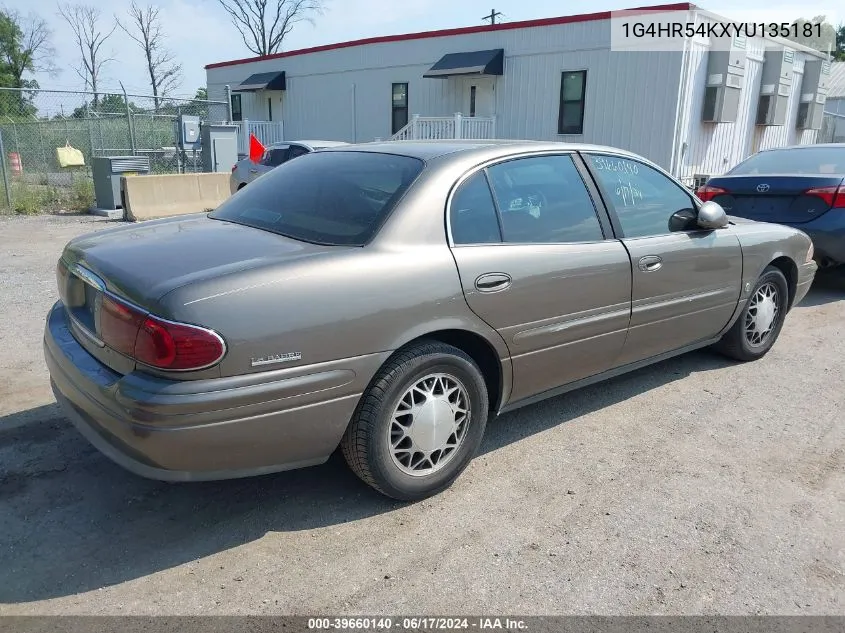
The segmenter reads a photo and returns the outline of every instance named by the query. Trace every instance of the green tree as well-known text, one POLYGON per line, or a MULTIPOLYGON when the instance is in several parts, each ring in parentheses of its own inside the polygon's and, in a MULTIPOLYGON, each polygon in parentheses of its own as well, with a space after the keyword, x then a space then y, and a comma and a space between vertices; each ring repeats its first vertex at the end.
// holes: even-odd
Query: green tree
POLYGON ((18 12, 10 10, 0 10, 0 86, 17 89, 17 91, 0 91, 0 113, 10 116, 31 116, 36 111, 32 101, 34 93, 30 90, 39 88, 34 78, 26 76, 39 71, 53 72, 54 68, 51 61, 52 51, 50 44, 51 34, 44 20, 33 14, 23 17, 18 12))
POLYGON ((834 52, 837 48, 837 29, 827 21, 824 15, 814 16, 810 21, 803 18, 797 19, 793 24, 797 25, 797 37, 791 34, 787 39, 825 53, 829 51, 834 52), (808 24, 812 26, 806 30, 811 31, 812 35, 809 37, 804 37, 804 26, 808 24), (821 25, 819 29, 817 25, 821 25))
MULTIPOLYGON (((97 96, 97 101, 92 101, 84 104, 74 109, 70 116, 73 118, 80 118, 97 117, 107 115, 118 115, 125 116, 127 107, 124 97, 120 94, 103 94, 97 96)), ((144 111, 131 101, 129 101, 129 109, 134 113, 139 113, 144 111)))
POLYGON ((836 60, 841 61, 845 61, 845 23, 838 25, 836 32, 836 51, 835 56, 836 60))
POLYGON ((206 87, 199 87, 194 95, 194 99, 199 100, 208 100, 208 93, 206 87))

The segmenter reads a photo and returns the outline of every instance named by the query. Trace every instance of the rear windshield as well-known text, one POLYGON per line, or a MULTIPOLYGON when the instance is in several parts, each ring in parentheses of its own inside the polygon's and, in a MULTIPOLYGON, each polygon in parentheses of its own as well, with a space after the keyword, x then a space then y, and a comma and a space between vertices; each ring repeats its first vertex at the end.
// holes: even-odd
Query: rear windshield
POLYGON ((736 166, 729 174, 734 175, 779 174, 845 174, 845 148, 829 147, 813 147, 809 148, 788 149, 765 151, 757 154, 736 166))
POLYGON ((321 244, 362 246, 372 238, 397 202, 422 170, 425 163, 412 157, 366 152, 340 151, 322 151, 308 154, 280 166, 243 188, 212 212, 209 217, 269 231, 298 240, 321 244))

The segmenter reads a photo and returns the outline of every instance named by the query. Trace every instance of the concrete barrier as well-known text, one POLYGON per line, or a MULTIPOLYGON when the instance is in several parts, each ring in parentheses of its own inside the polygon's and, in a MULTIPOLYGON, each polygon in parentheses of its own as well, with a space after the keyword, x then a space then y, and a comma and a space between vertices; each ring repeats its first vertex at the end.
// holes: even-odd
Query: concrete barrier
POLYGON ((229 173, 199 173, 193 174, 149 175, 127 176, 121 177, 121 188, 126 220, 133 221, 145 220, 199 212, 215 208, 230 196, 229 181, 229 173))

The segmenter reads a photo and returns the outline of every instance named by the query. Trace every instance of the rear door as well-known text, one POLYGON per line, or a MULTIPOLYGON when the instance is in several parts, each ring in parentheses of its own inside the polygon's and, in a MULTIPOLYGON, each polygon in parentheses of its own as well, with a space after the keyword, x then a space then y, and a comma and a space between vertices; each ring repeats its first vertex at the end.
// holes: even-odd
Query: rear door
POLYGON ((450 239, 466 299, 471 309, 502 335, 512 355, 514 381, 511 401, 517 401, 610 368, 623 348, 630 314, 631 277, 629 256, 620 242, 612 238, 608 216, 595 208, 582 175, 583 167, 576 155, 559 154, 525 157, 497 163, 467 176, 452 195, 449 208, 450 239))
POLYGON ((675 213, 684 209, 696 212, 697 205, 689 191, 666 174, 638 160, 609 154, 585 153, 585 159, 608 207, 616 232, 630 255, 633 284, 631 322, 627 340, 618 364, 622 365, 666 353, 715 336, 727 325, 739 301, 742 275, 742 254, 739 241, 732 229, 702 230, 693 225, 681 230, 670 230, 669 219, 675 213))

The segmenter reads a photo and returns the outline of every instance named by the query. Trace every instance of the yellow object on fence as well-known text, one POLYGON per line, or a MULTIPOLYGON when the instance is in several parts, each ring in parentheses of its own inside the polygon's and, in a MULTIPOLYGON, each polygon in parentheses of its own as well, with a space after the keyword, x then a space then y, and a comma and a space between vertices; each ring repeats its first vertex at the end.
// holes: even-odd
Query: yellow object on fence
POLYGON ((83 153, 79 150, 69 145, 69 143, 64 147, 60 147, 56 148, 56 153, 58 162, 61 167, 81 166, 85 165, 83 153))

